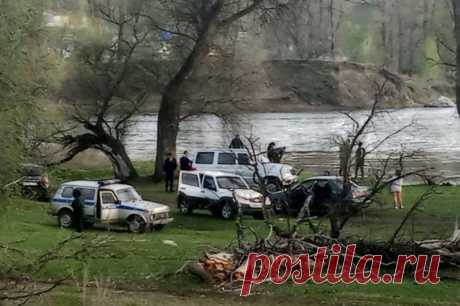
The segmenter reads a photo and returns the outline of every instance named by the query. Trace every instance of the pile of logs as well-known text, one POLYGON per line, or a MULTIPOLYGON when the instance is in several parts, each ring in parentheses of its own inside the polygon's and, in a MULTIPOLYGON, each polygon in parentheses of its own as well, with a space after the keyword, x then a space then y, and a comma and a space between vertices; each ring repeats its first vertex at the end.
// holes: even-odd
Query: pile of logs
POLYGON ((356 256, 359 257, 367 254, 382 255, 384 267, 394 267, 398 255, 441 255, 441 278, 443 278, 443 269, 449 270, 448 277, 460 280, 460 230, 457 226, 451 239, 445 240, 411 241, 390 243, 386 242, 364 241, 349 241, 337 240, 318 234, 306 237, 294 237, 288 238, 284 237, 272 238, 268 240, 258 241, 253 244, 244 244, 230 251, 212 254, 206 254, 197 262, 188 265, 188 271, 206 281, 220 288, 238 288, 242 283, 246 269, 246 260, 249 253, 265 254, 272 257, 282 254, 288 254, 294 257, 306 253, 310 254, 310 265, 314 260, 313 256, 319 247, 329 247, 338 243, 342 245, 345 253, 345 246, 349 244, 356 244, 356 256), (452 269, 456 270, 453 274, 452 269))

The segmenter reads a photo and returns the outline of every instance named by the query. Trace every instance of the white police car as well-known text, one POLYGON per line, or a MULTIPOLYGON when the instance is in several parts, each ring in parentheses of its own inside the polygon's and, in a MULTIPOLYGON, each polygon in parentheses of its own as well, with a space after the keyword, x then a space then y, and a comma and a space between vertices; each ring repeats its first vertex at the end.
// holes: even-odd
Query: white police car
POLYGON ((256 191, 252 190, 246 182, 241 176, 233 175, 228 173, 208 171, 203 172, 197 171, 180 171, 177 203, 180 214, 192 214, 194 210, 209 210, 213 215, 226 219, 233 219, 236 215, 239 208, 243 214, 251 215, 256 219, 263 219, 263 205, 267 209, 271 209, 270 199, 266 197, 265 204, 263 195, 256 191))
POLYGON ((101 224, 106 224, 127 225, 130 232, 140 233, 148 229, 160 230, 174 219, 169 217, 170 209, 168 206, 143 200, 133 187, 129 185, 121 184, 115 180, 109 181, 76 181, 63 183, 53 197, 51 201, 51 214, 57 217, 59 225, 64 228, 69 228, 72 224, 72 209, 71 204, 74 199, 72 194, 74 189, 80 189, 85 204, 84 209, 84 221, 86 225, 101 224))

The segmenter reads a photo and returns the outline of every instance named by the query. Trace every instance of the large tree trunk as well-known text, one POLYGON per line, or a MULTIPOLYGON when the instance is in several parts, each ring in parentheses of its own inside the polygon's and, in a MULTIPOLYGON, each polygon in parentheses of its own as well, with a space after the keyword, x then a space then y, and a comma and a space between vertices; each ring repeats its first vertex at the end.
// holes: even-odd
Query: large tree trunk
POLYGON ((335 49, 336 37, 334 21, 334 11, 335 9, 334 0, 330 0, 329 7, 329 19, 330 25, 329 23, 330 31, 330 54, 331 58, 334 58, 335 54, 335 49))
POLYGON ((460 0, 453 0, 454 13, 455 19, 455 35, 457 47, 456 58, 456 67, 457 71, 456 76, 456 96, 457 110, 460 116, 460 0))
POLYGON ((106 156, 110 159, 114 173, 115 178, 125 181, 132 179, 138 176, 138 174, 135 168, 124 147, 121 143, 111 146, 102 145, 102 150, 106 156))
POLYGON ((219 2, 212 8, 203 24, 202 29, 192 51, 185 61, 181 68, 172 80, 168 84, 163 95, 158 116, 157 135, 157 147, 155 165, 154 180, 161 180, 163 177, 163 164, 166 154, 171 153, 174 157, 176 154, 176 142, 179 128, 181 113, 181 104, 185 97, 183 88, 187 80, 209 52, 209 45, 218 29, 218 16, 222 7, 222 2, 219 2))
MULTIPOLYGON (((165 94, 162 99, 158 116, 157 135, 156 155, 155 166, 154 179, 159 180, 163 178, 163 164, 166 153, 171 153, 174 157, 176 154, 176 142, 179 129, 180 119, 180 108, 181 100, 177 101, 174 97, 171 97, 165 94)), ((180 89, 180 86, 176 88, 180 89)))

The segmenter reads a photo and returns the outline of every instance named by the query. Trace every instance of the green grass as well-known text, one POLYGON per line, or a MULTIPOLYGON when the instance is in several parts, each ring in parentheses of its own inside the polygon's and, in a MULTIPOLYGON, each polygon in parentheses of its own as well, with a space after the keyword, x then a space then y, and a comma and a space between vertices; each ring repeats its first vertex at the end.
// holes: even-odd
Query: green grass
MULTIPOLYGON (((102 280, 110 283, 110 287, 117 289, 101 293, 102 288, 89 290, 86 298, 101 306, 101 302, 94 302, 103 296, 108 305, 149 305, 147 301, 160 299, 164 305, 239 305, 242 301, 239 297, 227 294, 220 294, 189 275, 176 273, 188 260, 196 260, 206 251, 225 248, 235 237, 235 223, 211 217, 207 212, 185 217, 177 214, 175 208, 175 194, 163 193, 163 184, 154 184, 147 176, 131 182, 145 199, 151 200, 170 205, 173 209, 174 222, 160 232, 136 235, 120 231, 108 231, 105 227, 88 230, 84 235, 84 240, 89 241, 103 235, 113 240, 109 249, 104 251, 107 258, 94 258, 90 255, 79 261, 60 260, 51 263, 34 277, 43 280, 59 278, 71 274, 80 281, 86 273, 89 281, 102 280), (179 247, 164 245, 163 240, 173 240, 179 247), (120 289, 130 290, 122 295, 116 292, 120 289)), ((421 286, 408 281, 401 286, 335 286, 321 285, 266 287, 259 289, 257 295, 243 301, 249 305, 301 304, 307 301, 311 304, 384 305, 391 303, 398 305, 456 305, 460 299, 460 283, 444 281, 439 286, 421 286)), ((10 257, 7 250, 0 251, 0 262, 18 266, 55 246, 59 242, 73 234, 71 230, 62 230, 57 227, 55 218, 47 214, 48 205, 16 198, 5 204, 0 216, 0 243, 16 242, 13 247, 26 251, 28 260, 17 256, 10 257)), ((446 238, 451 235, 456 216, 460 211, 458 207, 460 188, 442 187, 436 195, 425 203, 403 230, 401 239, 433 239, 446 238)), ((391 198, 387 193, 381 196, 381 203, 370 208, 350 221, 343 234, 347 237, 384 240, 389 238, 407 210, 400 211, 392 209, 391 198)), ((79 287, 61 287, 46 298, 35 301, 39 305, 81 305, 84 295, 79 287)), ((53 182, 58 183, 66 180, 110 177, 110 169, 61 169, 52 173, 53 182)), ((406 187, 404 195, 406 207, 416 199, 427 187, 406 187)), ((263 234, 266 230, 261 222, 246 216, 244 220, 263 234)), ((322 230, 327 231, 329 223, 325 220, 318 220, 322 230)), ((153 171, 145 164, 141 173, 145 175, 153 171)), ((77 248, 81 242, 76 241, 69 245, 70 249, 77 248)), ((278 223, 285 224, 281 218, 278 223)), ((308 232, 305 227, 300 231, 308 232)), ((253 238, 248 234, 247 239, 253 238)))

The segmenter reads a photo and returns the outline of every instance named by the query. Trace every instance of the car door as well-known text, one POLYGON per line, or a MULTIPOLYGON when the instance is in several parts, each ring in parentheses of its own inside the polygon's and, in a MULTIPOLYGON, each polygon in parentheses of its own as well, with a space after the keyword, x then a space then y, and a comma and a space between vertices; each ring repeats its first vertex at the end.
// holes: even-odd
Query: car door
POLYGON ((196 205, 203 201, 204 197, 204 193, 202 191, 199 174, 198 173, 182 172, 180 174, 179 188, 179 192, 183 194, 188 198, 186 199, 192 203, 192 204, 196 205))
POLYGON ((335 192, 331 183, 329 183, 333 181, 327 180, 318 180, 315 185, 313 189, 315 198, 315 203, 319 205, 329 205, 334 199, 335 192))
POLYGON ((89 221, 93 220, 95 215, 96 194, 96 190, 93 188, 79 188, 80 191, 84 200, 84 210, 85 218, 89 221))
POLYGON ((219 200, 219 197, 217 191, 217 187, 215 179, 211 176, 205 175, 203 179, 203 182, 202 187, 203 185, 202 191, 201 191, 204 196, 206 200, 206 204, 211 206, 217 204, 219 200))
POLYGON ((100 190, 99 195, 98 207, 99 211, 98 213, 99 221, 103 223, 110 223, 118 220, 118 212, 119 212, 117 199, 113 191, 107 190, 100 190))
POLYGON ((73 186, 65 186, 60 194, 62 199, 60 201, 65 203, 71 205, 74 199, 73 194, 74 189, 79 189, 82 195, 84 202, 84 215, 85 221, 92 222, 94 218, 95 213, 94 212, 96 200, 96 189, 92 188, 73 186))

